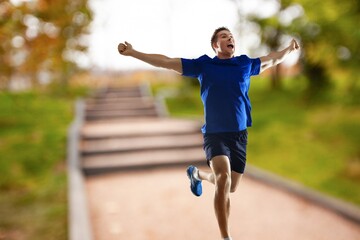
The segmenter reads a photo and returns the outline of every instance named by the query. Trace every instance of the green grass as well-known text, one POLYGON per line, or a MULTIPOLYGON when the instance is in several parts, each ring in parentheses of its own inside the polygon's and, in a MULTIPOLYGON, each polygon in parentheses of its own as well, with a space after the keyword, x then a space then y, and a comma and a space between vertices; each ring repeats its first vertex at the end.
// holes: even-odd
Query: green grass
MULTIPOLYGON (((354 97, 334 92, 319 101, 305 101, 302 81, 290 80, 285 82, 284 90, 270 91, 265 79, 256 79, 252 84, 250 95, 252 106, 253 127, 249 128, 248 163, 295 181, 300 182, 304 185, 322 192, 351 202, 360 206, 360 111, 359 104, 350 101, 354 97)), ((167 99, 168 108, 173 116, 202 118, 203 112, 198 87, 191 88, 186 84, 177 96, 167 99)))
MULTIPOLYGON (((60 91, 19 93, 17 94, 0 92, 0 239, 67 239, 67 211, 66 142, 66 131, 73 117, 73 104, 75 96, 85 94, 84 88, 70 93, 60 91)), ((356 97, 349 98, 335 94, 326 100, 311 104, 303 101, 302 92, 294 89, 302 89, 301 81, 289 84, 284 91, 268 91, 265 80, 253 81, 251 93, 254 126, 250 129, 248 159, 249 163, 302 183, 315 189, 360 205, 360 151, 359 147, 360 137, 360 104, 356 97)), ((199 89, 188 84, 172 86, 168 85, 159 87, 180 89, 180 95, 168 98, 167 102, 171 115, 195 118, 202 118, 202 105, 199 95, 199 89)))
POLYGON ((67 239, 67 203, 66 150, 66 139, 67 129, 73 117, 73 105, 75 93, 62 94, 51 92, 2 93, 0 95, 0 217, 0 239, 67 239))
POLYGON ((301 182, 305 185, 337 197, 342 198, 360 205, 360 172, 349 174, 349 162, 359 162, 360 153, 358 148, 360 140, 360 108, 353 106, 348 106, 340 104, 319 104, 309 105, 301 103, 298 98, 294 98, 288 93, 264 93, 260 95, 268 97, 253 102, 254 110, 253 115, 254 127, 250 129, 249 156, 249 161, 256 165, 288 178, 301 182))

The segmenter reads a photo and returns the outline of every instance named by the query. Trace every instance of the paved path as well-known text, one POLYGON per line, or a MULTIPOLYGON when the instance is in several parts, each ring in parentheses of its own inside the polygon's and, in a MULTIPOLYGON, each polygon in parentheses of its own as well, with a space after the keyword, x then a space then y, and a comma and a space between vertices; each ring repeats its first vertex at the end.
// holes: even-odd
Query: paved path
MULTIPOLYGON (((86 183, 91 210, 90 214, 94 228, 95 239, 102 240, 118 240, 122 239, 141 240, 163 240, 168 239, 177 240, 194 239, 204 240, 221 239, 219 233, 213 210, 213 186, 204 182, 204 191, 202 197, 196 197, 191 194, 184 168, 173 168, 160 170, 130 172, 103 176, 89 177, 86 183)), ((360 227, 335 214, 303 200, 245 177, 242 181, 238 191, 231 196, 232 208, 230 222, 234 240, 360 240, 360 227)))
MULTIPOLYGON (((86 121, 81 132, 81 163, 86 176, 86 188, 93 233, 97 240, 128 239, 138 240, 187 239, 220 239, 212 206, 213 188, 210 184, 204 183, 204 194, 199 198, 193 196, 190 192, 185 170, 188 164, 196 164, 206 170, 202 145, 202 137, 199 131, 200 126, 198 122, 181 119, 163 118, 159 116, 159 106, 144 88, 129 88, 125 89, 104 91, 86 103, 86 121)), ((238 192, 232 195, 232 206, 231 225, 234 239, 260 240, 264 239, 277 240, 322 240, 360 240, 360 227, 336 214, 288 193, 250 179, 245 176, 238 192)))

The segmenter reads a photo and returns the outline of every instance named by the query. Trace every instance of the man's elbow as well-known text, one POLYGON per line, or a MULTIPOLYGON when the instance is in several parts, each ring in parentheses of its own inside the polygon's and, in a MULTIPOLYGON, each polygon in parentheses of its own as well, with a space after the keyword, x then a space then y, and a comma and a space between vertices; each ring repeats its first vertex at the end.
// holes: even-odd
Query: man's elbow
POLYGON ((266 70, 268 68, 265 66, 261 66, 260 69, 259 74, 260 74, 266 70))
POLYGON ((273 66, 274 62, 275 61, 269 60, 261 64, 260 70, 260 74, 261 73, 269 68, 271 68, 273 66))
POLYGON ((170 70, 173 70, 178 73, 181 74, 182 74, 182 63, 180 59, 178 58, 169 58, 168 60, 167 58, 166 65, 165 69, 166 68, 170 70))

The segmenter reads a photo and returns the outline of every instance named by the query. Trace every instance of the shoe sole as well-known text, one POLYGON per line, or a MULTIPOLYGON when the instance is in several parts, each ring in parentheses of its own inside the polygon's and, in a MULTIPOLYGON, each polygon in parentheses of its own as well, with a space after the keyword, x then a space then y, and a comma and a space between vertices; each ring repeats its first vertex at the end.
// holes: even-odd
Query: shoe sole
MULTIPOLYGON (((192 166, 189 166, 187 170, 187 175, 190 180, 190 187, 191 191, 194 195, 198 197, 201 196, 202 192, 202 191, 201 189, 200 194, 195 193, 198 191, 196 191, 194 192, 191 186, 192 186, 193 178, 192 174, 193 170, 196 167, 192 166), (191 174, 190 171, 190 170, 192 170, 191 174)), ((196 187, 194 186, 196 190, 198 187, 200 183, 200 187, 201 185, 201 180, 200 182, 196 187)))

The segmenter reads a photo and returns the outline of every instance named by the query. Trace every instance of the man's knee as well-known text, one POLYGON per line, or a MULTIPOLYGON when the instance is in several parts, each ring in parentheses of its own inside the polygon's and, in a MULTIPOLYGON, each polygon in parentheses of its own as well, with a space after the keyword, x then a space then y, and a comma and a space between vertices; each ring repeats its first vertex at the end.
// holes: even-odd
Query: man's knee
POLYGON ((229 173, 225 172, 221 172, 216 175, 216 184, 218 187, 225 188, 230 188, 231 184, 231 175, 229 173))
POLYGON ((237 190, 237 185, 233 185, 233 183, 230 188, 230 192, 233 193, 237 190))
POLYGON ((241 180, 243 174, 242 173, 232 172, 231 179, 231 183, 230 192, 233 193, 236 191, 238 187, 241 180))
POLYGON ((231 191, 230 190, 231 182, 231 172, 230 163, 228 157, 226 156, 220 155, 222 156, 217 156, 212 159, 210 165, 213 171, 215 179, 215 182, 218 189, 223 189, 227 192, 231 191))

